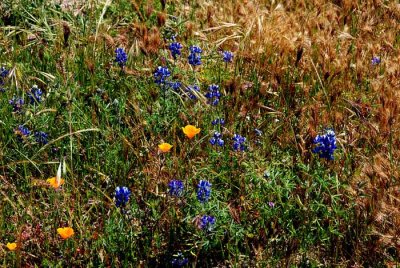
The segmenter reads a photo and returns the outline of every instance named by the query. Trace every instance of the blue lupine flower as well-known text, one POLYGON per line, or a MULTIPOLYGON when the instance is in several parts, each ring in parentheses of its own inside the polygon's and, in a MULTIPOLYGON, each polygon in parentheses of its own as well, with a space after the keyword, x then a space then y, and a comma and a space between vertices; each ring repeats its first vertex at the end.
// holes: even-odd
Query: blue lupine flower
POLYGON ((216 222, 216 221, 215 217, 206 215, 203 215, 200 220, 200 221, 199 225, 200 229, 207 231, 212 231, 216 222))
POLYGON ((203 203, 207 202, 209 200, 211 193, 211 188, 212 184, 209 182, 204 180, 200 180, 199 185, 198 183, 197 197, 200 202, 203 203))
POLYGON ((186 88, 186 92, 188 97, 193 100, 196 100, 197 98, 196 94, 193 92, 200 92, 200 90, 199 86, 195 85, 191 85, 186 88))
POLYGON ((173 81, 175 82, 169 82, 169 86, 175 91, 178 91, 181 86, 182 86, 181 82, 177 81, 173 81))
POLYGON ((217 105, 221 96, 221 94, 219 90, 219 86, 214 84, 211 84, 208 89, 210 91, 205 94, 205 96, 208 100, 209 99, 208 103, 213 105, 217 105))
POLYGON ((331 129, 327 129, 324 135, 317 135, 313 142, 318 145, 311 151, 318 154, 320 158, 324 158, 330 160, 334 160, 334 150, 337 149, 336 143, 336 139, 335 132, 331 129))
POLYGON ((0 80, 1 82, 3 78, 4 79, 8 74, 9 72, 3 65, 0 69, 0 80))
POLYGON ((380 57, 376 56, 374 56, 371 61, 372 65, 377 65, 381 63, 381 61, 380 57))
POLYGON ((216 124, 224 125, 225 124, 225 120, 222 118, 218 118, 216 119, 211 122, 213 126, 214 125, 218 125, 216 124))
POLYGON ((180 252, 173 257, 176 257, 172 259, 171 263, 173 267, 181 267, 185 266, 188 262, 188 259, 184 257, 184 255, 180 252))
POLYGON ((9 99, 9 104, 13 107, 13 111, 16 112, 20 112, 24 103, 24 100, 22 98, 18 98, 14 96, 10 101, 9 99))
POLYGON ((167 84, 167 82, 166 80, 171 74, 168 68, 166 67, 164 67, 158 66, 155 72, 154 71, 154 76, 155 82, 156 84, 161 85, 167 84))
POLYGON ((127 55, 124 50, 124 49, 120 47, 115 50, 115 62, 122 68, 126 65, 127 59, 127 55))
POLYGON ((131 196, 131 192, 127 187, 123 186, 125 187, 116 187, 115 194, 115 198, 116 206, 119 207, 125 207, 129 200, 130 194, 131 196))
POLYGON ((221 147, 224 145, 224 140, 222 138, 222 134, 218 132, 215 132, 213 136, 209 141, 211 145, 215 145, 216 144, 221 147))
POLYGON ((178 197, 182 196, 184 190, 184 186, 182 181, 180 180, 173 180, 168 183, 169 188, 169 193, 171 196, 175 196, 178 197))
POLYGON ((25 136, 26 137, 30 135, 31 133, 31 131, 26 127, 22 125, 19 125, 17 129, 16 128, 16 133, 22 136, 25 136))
POLYGON ((44 132, 40 131, 36 132, 35 131, 34 135, 36 142, 40 144, 44 145, 48 143, 48 134, 44 132))
POLYGON ((223 51, 223 61, 227 63, 233 62, 232 61, 233 57, 233 53, 229 51, 223 51))
POLYGON ((41 101, 41 97, 43 94, 42 90, 36 85, 33 85, 33 86, 28 93, 28 96, 30 100, 30 104, 40 103, 41 101))
POLYGON ((192 66, 197 66, 202 64, 201 60, 201 56, 202 50, 197 46, 191 46, 190 49, 190 53, 188 57, 189 64, 194 65, 192 66))
POLYGON ((178 42, 174 42, 170 44, 169 47, 168 47, 171 52, 172 57, 173 55, 174 60, 176 60, 177 56, 177 55, 181 55, 181 53, 182 45, 178 42))
POLYGON ((236 151, 244 151, 246 148, 245 144, 246 138, 238 134, 234 134, 233 141, 234 141, 233 148, 236 151))

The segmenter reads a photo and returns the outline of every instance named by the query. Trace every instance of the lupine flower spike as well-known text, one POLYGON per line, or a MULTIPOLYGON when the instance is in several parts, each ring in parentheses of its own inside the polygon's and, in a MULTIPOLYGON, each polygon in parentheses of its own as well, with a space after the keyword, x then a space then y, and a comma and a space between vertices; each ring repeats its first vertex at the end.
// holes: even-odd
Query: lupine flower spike
POLYGON ((176 60, 178 55, 180 56, 181 54, 182 45, 178 42, 174 42, 170 44, 169 47, 168 47, 174 60, 176 60))
POLYGON ((169 188, 169 193, 171 196, 175 196, 178 197, 182 196, 184 190, 184 186, 182 181, 178 180, 173 180, 168 183, 169 188))
POLYGON ((57 229, 57 233, 60 235, 63 240, 64 238, 64 240, 69 238, 74 235, 74 231, 73 228, 69 227, 65 227, 63 228, 59 228, 57 229))
POLYGON ((202 51, 200 47, 196 46, 191 46, 190 49, 190 53, 188 57, 189 64, 194 65, 192 66, 197 66, 202 64, 201 59, 201 55, 202 51))
POLYGON ((234 134, 233 141, 234 141, 233 145, 233 149, 236 151, 244 151, 246 148, 245 144, 246 138, 238 134, 234 134))
POLYGON ((198 134, 199 134, 201 129, 200 128, 196 128, 196 127, 192 125, 188 125, 182 128, 182 129, 185 135, 190 139, 191 139, 198 134))
POLYGON ((205 231, 212 231, 216 222, 216 221, 215 217, 206 215, 203 215, 200 220, 199 227, 201 229, 205 231))
POLYGON ((120 47, 115 50, 115 62, 122 68, 126 65, 127 59, 127 55, 124 50, 124 49, 120 47))
POLYGON ((125 187, 117 187, 115 191, 115 198, 116 206, 119 207, 124 207, 128 203, 131 192, 128 188, 124 186, 125 187))
POLYGON ((219 90, 219 86, 214 84, 209 86, 209 92, 206 93, 205 96, 208 100, 208 103, 213 105, 217 105, 219 102, 221 95, 220 91, 219 90))
POLYGON ((169 83, 166 80, 171 74, 168 68, 167 67, 157 66, 159 67, 155 70, 154 75, 155 83, 159 85, 164 85, 169 83))
POLYGON ((198 187, 197 196, 198 200, 202 203, 204 203, 208 201, 210 197, 211 193, 211 188, 212 184, 209 182, 204 180, 200 180, 200 181, 197 187, 198 187))
POLYGON ((213 136, 209 141, 211 145, 215 145, 216 144, 221 147, 224 146, 224 140, 222 138, 222 134, 218 132, 215 132, 213 136))
POLYGON ((374 56, 371 61, 372 66, 373 65, 377 65, 381 63, 381 61, 380 57, 376 56, 374 56))
POLYGON ((43 94, 42 90, 36 85, 33 85, 33 86, 28 93, 28 96, 30 100, 30 104, 40 103, 42 99, 41 98, 43 94))
POLYGON ((232 61, 233 57, 233 53, 229 51, 223 51, 222 56, 223 54, 223 61, 227 63, 233 62, 232 61))
POLYGON ((324 135, 317 135, 317 136, 314 140, 314 144, 317 144, 317 148, 316 146, 312 151, 318 154, 320 158, 324 158, 328 160, 334 160, 334 152, 337 148, 336 143, 336 139, 335 132, 331 129, 327 129, 324 135))
POLYGON ((176 256, 175 255, 171 262, 173 268, 174 267, 182 267, 186 265, 187 263, 188 265, 188 259, 186 258, 185 257, 180 251, 176 256))

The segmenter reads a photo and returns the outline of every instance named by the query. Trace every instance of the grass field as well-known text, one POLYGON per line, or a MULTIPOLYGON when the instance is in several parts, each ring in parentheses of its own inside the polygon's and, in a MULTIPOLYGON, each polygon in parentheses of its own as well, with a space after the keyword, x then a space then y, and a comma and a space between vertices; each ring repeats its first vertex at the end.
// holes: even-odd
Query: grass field
POLYGON ((398 267, 400 263, 400 4, 396 1, 308 0, 289 1, 123 0, 1 0, 0 7, 0 267, 398 267))

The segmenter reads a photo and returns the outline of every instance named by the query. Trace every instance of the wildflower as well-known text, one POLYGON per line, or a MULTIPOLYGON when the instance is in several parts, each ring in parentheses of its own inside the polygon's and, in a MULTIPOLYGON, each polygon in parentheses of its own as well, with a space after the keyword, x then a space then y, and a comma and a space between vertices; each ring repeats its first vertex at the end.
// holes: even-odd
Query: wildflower
POLYGON ((218 125, 216 124, 224 125, 225 124, 225 120, 222 118, 218 118, 216 119, 211 122, 213 126, 214 125, 218 125))
POLYGON ((198 183, 197 197, 200 202, 203 203, 207 202, 209 200, 211 193, 211 188, 212 184, 209 182, 204 180, 200 180, 199 185, 198 183))
POLYGON ((257 137, 258 136, 262 136, 262 131, 256 128, 255 127, 254 131, 257 137))
POLYGON ((181 82, 177 81, 173 81, 175 82, 169 82, 169 87, 171 87, 174 91, 178 91, 178 90, 181 86, 182 85, 181 82))
POLYGON ((161 152, 166 153, 170 151, 170 150, 173 146, 171 144, 167 143, 163 143, 159 145, 158 146, 161 152))
POLYGON ((229 51, 223 51, 223 61, 227 63, 233 62, 232 61, 233 57, 233 53, 229 51))
POLYGON ((188 259, 184 257, 184 255, 180 252, 173 257, 176 257, 172 259, 171 263, 173 267, 182 267, 186 265, 187 263, 188 265, 188 259))
POLYGON ((219 86, 214 84, 213 84, 209 86, 209 93, 208 91, 205 95, 205 97, 209 99, 209 104, 216 105, 218 104, 221 96, 221 94, 219 90, 219 86))
POLYGON ((36 85, 33 85, 33 86, 28 93, 28 96, 30 100, 30 104, 39 103, 41 102, 41 98, 43 94, 42 90, 36 85))
POLYGON ((64 240, 69 238, 74 235, 74 231, 73 228, 69 227, 65 227, 63 228, 58 228, 57 231, 59 235, 60 235, 63 240, 64 238, 64 240))
POLYGON ((155 84, 162 85, 166 84, 166 80, 171 74, 167 67, 163 67, 159 66, 158 67, 154 73, 155 84))
POLYGON ((13 111, 16 112, 20 112, 22 109, 23 103, 24 105, 24 100, 22 98, 18 98, 14 96, 10 101, 9 99, 9 104, 13 107, 13 111))
POLYGON ((124 207, 127 203, 131 194, 131 192, 128 188, 124 186, 125 187, 117 187, 115 191, 115 195, 116 205, 118 207, 124 207))
POLYGON ((263 177, 267 179, 270 178, 271 175, 269 171, 267 170, 265 170, 263 174, 263 177))
POLYGON ((236 151, 243 151, 247 148, 246 147, 244 143, 246 140, 246 138, 241 136, 242 135, 236 134, 234 134, 233 141, 234 139, 233 149, 236 151))
POLYGON ((7 243, 6 246, 10 251, 15 251, 17 247, 17 243, 13 242, 14 243, 7 243))
POLYGON ((0 79, 4 79, 8 74, 9 72, 3 65, 0 69, 0 79))
POLYGON ((372 66, 373 65, 377 65, 381 63, 381 61, 380 57, 376 56, 374 56, 371 61, 372 66))
POLYGON ((35 132, 34 135, 36 142, 44 145, 48 143, 48 134, 42 131, 37 131, 39 132, 35 132))
POLYGON ((190 53, 188 57, 189 64, 196 66, 201 65, 201 57, 202 49, 197 46, 191 46, 190 49, 190 53))
POLYGON ((211 145, 215 145, 216 144, 221 147, 224 145, 224 140, 222 138, 222 134, 218 132, 215 132, 213 136, 209 141, 211 145))
POLYGON ((127 55, 124 50, 124 49, 120 47, 115 50, 115 62, 122 68, 126 65, 127 59, 127 55))
POLYGON ((196 128, 196 127, 192 125, 188 125, 182 128, 182 129, 185 135, 190 139, 191 139, 200 132, 201 129, 200 128, 196 128))
POLYGON ((188 86, 186 89, 187 95, 190 99, 195 100, 197 99, 197 97, 195 93, 193 92, 200 92, 200 90, 199 86, 195 85, 191 85, 193 86, 188 86))
POLYGON ((311 151, 318 154, 320 158, 324 158, 330 160, 334 160, 334 150, 337 149, 336 143, 336 139, 335 132, 331 129, 326 130, 326 131, 324 135, 317 135, 313 142, 318 145, 311 151))
POLYGON ((275 207, 275 203, 271 201, 269 202, 268 203, 269 207, 274 208, 275 207))
POLYGON ((31 133, 31 131, 26 127, 22 125, 19 125, 17 129, 16 128, 15 132, 17 135, 26 137, 30 135, 31 133))
POLYGON ((216 222, 216 221, 215 217, 206 215, 203 215, 200 220, 199 227, 201 229, 207 231, 212 231, 216 222))
POLYGON ((169 194, 172 196, 180 197, 183 194, 184 188, 183 182, 179 180, 173 180, 168 183, 169 188, 169 194))
POLYGON ((65 183, 65 180, 61 178, 53 177, 51 178, 50 178, 46 180, 49 184, 52 187, 56 189, 58 188, 65 183))
POLYGON ((174 42, 170 44, 169 47, 168 47, 174 60, 176 60, 177 56, 177 55, 181 55, 181 53, 182 45, 178 42, 174 42))

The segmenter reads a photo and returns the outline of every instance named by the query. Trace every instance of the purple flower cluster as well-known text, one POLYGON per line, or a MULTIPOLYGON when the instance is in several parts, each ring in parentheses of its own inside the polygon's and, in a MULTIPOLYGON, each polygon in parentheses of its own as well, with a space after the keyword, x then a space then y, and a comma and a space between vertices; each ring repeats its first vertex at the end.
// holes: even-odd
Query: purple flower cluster
POLYGON ((24 100, 22 98, 18 98, 14 96, 10 101, 9 99, 9 104, 13 107, 13 111, 16 112, 21 112, 22 108, 22 107, 24 104, 24 100))
POLYGON ((6 90, 3 87, 5 80, 6 76, 7 76, 9 72, 4 66, 0 68, 0 92, 4 92, 6 90))
POLYGON ((199 224, 199 228, 205 231, 212 231, 216 222, 216 221, 215 217, 207 215, 203 215, 200 220, 199 224))
POLYGON ((182 181, 178 180, 173 180, 168 183, 169 188, 169 193, 171 196, 175 196, 178 197, 182 196, 184 190, 184 186, 182 181))
POLYGON ((381 61, 380 57, 376 56, 374 56, 371 61, 372 66, 373 65, 377 65, 381 63, 381 61))
POLYGON ((224 125, 225 124, 225 120, 222 118, 218 118, 216 119, 211 122, 213 126, 214 125, 219 125, 217 124, 224 125))
POLYGON ((124 50, 124 49, 120 47, 115 50, 115 62, 122 68, 126 65, 127 59, 127 55, 124 50))
POLYGON ((34 133, 34 136, 37 143, 44 145, 48 143, 48 139, 49 135, 46 133, 42 131, 38 131, 34 133))
POLYGON ((154 74, 155 83, 159 85, 164 85, 169 83, 166 80, 171 74, 168 68, 166 67, 158 66, 154 74))
POLYGON ((169 47, 168 47, 174 60, 176 60, 177 56, 179 55, 180 57, 181 53, 182 45, 178 42, 174 42, 170 44, 169 47))
POLYGON ((318 145, 311 151, 318 154, 320 158, 324 158, 330 160, 334 160, 334 152, 336 148, 337 150, 336 141, 336 137, 335 132, 331 129, 327 129, 324 135, 317 135, 313 142, 318 145))
POLYGON ((173 89, 174 91, 178 91, 179 89, 179 87, 180 89, 182 85, 181 82, 177 81, 171 81, 173 82, 169 82, 169 87, 173 89))
POLYGON ((245 144, 246 138, 238 134, 234 134, 233 139, 234 143, 233 144, 233 149, 236 151, 244 151, 246 148, 245 144))
POLYGON ((30 135, 31 133, 31 132, 28 128, 23 125, 19 125, 17 129, 15 131, 17 135, 26 137, 30 135))
POLYGON ((215 145, 216 144, 221 147, 224 146, 224 140, 222 138, 222 134, 218 132, 215 132, 213 136, 209 141, 211 145, 215 145))
POLYGON ((119 207, 125 207, 129 200, 130 194, 131 196, 131 192, 127 187, 123 186, 125 187, 117 187, 115 191, 115 198, 116 206, 119 207))
POLYGON ((197 66, 202 64, 201 59, 201 55, 202 51, 200 47, 196 46, 191 46, 190 49, 190 53, 188 57, 189 64, 194 65, 192 66, 197 66))
POLYGON ((208 201, 210 197, 211 193, 211 188, 212 184, 209 182, 204 180, 200 180, 200 181, 197 187, 198 187, 197 196, 198 200, 202 203, 204 203, 208 201))
POLYGON ((214 84, 213 84, 209 86, 208 90, 209 90, 205 95, 205 97, 209 100, 208 103, 213 105, 217 105, 219 102, 221 95, 220 91, 219 90, 219 86, 214 84))
POLYGON ((193 92, 200 92, 200 89, 198 85, 191 85, 186 88, 186 93, 189 98, 193 100, 196 100, 197 98, 196 94, 193 92))
POLYGON ((36 85, 33 85, 33 86, 28 93, 28 96, 30 100, 30 104, 40 103, 41 102, 41 98, 43 94, 42 90, 36 85))
POLYGON ((222 55, 223 57, 223 61, 227 63, 228 63, 232 62, 233 58, 233 53, 229 51, 223 51, 222 55))
POLYGON ((174 267, 182 267, 186 265, 187 263, 188 265, 188 259, 186 258, 185 257, 180 251, 179 253, 175 255, 171 262, 173 268, 174 267))

